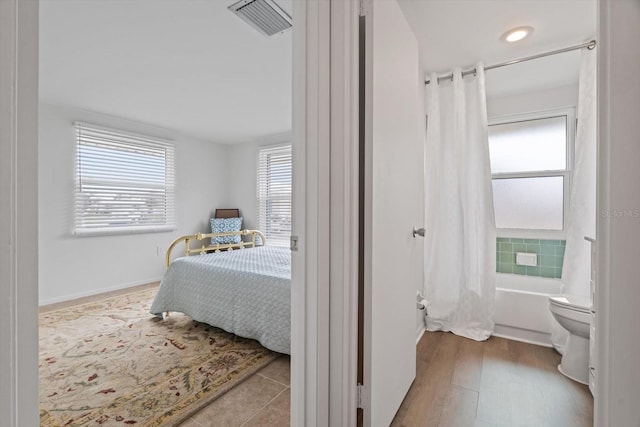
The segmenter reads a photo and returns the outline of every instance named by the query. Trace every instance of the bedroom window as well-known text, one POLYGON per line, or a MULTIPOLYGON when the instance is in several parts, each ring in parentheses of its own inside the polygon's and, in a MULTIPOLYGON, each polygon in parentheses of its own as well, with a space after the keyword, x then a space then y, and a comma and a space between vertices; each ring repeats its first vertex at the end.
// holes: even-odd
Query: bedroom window
POLYGON ((564 215, 568 207, 573 141, 573 110, 565 110, 534 116, 530 115, 507 121, 495 122, 489 126, 489 142, 496 224, 498 229, 515 230, 534 230, 538 233, 542 232, 561 233, 565 228, 564 215))
POLYGON ((260 148, 258 154, 257 187, 258 213, 258 227, 265 235, 269 244, 288 246, 291 233, 292 160, 292 145, 283 145, 260 148))
POLYGON ((122 234, 141 232, 169 231, 175 229, 174 202, 174 146, 168 142, 155 138, 128 133, 84 123, 76 122, 77 144, 75 206, 75 235, 122 234))

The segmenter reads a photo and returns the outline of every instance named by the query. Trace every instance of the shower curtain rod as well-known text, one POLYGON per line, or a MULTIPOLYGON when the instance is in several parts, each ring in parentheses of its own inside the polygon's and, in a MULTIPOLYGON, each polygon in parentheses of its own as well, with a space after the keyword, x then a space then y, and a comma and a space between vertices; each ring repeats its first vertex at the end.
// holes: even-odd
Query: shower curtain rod
MULTIPOLYGON (((580 49, 586 47, 590 50, 594 49, 597 43, 595 39, 591 41, 578 45, 561 49, 526 57, 496 64, 485 67, 485 71, 523 62, 544 57, 562 53, 580 49)), ((446 75, 437 77, 438 83, 443 80, 452 79, 454 75, 451 73, 446 75)), ((475 68, 461 72, 463 77, 476 72, 475 68)), ((426 80, 425 85, 430 83, 430 80, 426 80)))

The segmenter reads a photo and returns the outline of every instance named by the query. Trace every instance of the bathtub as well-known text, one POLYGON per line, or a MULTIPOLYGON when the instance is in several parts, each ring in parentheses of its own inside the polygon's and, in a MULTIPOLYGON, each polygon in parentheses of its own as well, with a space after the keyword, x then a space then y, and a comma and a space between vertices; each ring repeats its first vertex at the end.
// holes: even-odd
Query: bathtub
POLYGON ((550 333, 554 321, 548 307, 548 295, 561 293, 561 280, 511 274, 496 273, 495 310, 495 331, 494 335, 506 338, 544 346, 551 347, 550 333))

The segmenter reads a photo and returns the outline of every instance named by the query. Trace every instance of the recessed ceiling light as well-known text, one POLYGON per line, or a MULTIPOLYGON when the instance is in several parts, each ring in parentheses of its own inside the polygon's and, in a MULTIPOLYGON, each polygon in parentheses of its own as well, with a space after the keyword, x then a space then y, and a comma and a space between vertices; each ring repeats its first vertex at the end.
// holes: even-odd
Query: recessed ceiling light
POLYGON ((515 28, 508 31, 501 36, 501 39, 507 42, 514 42, 519 41, 525 38, 530 35, 533 31, 533 27, 527 26, 515 28))

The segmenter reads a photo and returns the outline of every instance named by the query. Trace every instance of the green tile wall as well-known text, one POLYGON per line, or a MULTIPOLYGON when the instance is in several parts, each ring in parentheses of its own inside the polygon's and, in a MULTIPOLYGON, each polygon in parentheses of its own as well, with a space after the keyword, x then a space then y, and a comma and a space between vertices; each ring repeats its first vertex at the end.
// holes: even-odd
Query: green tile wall
POLYGON ((506 273, 553 278, 560 278, 561 276, 566 240, 548 240, 532 239, 510 238, 497 238, 496 255, 496 271, 502 273, 506 273), (537 253, 537 266, 533 267, 516 265, 515 260, 517 252, 537 253))

